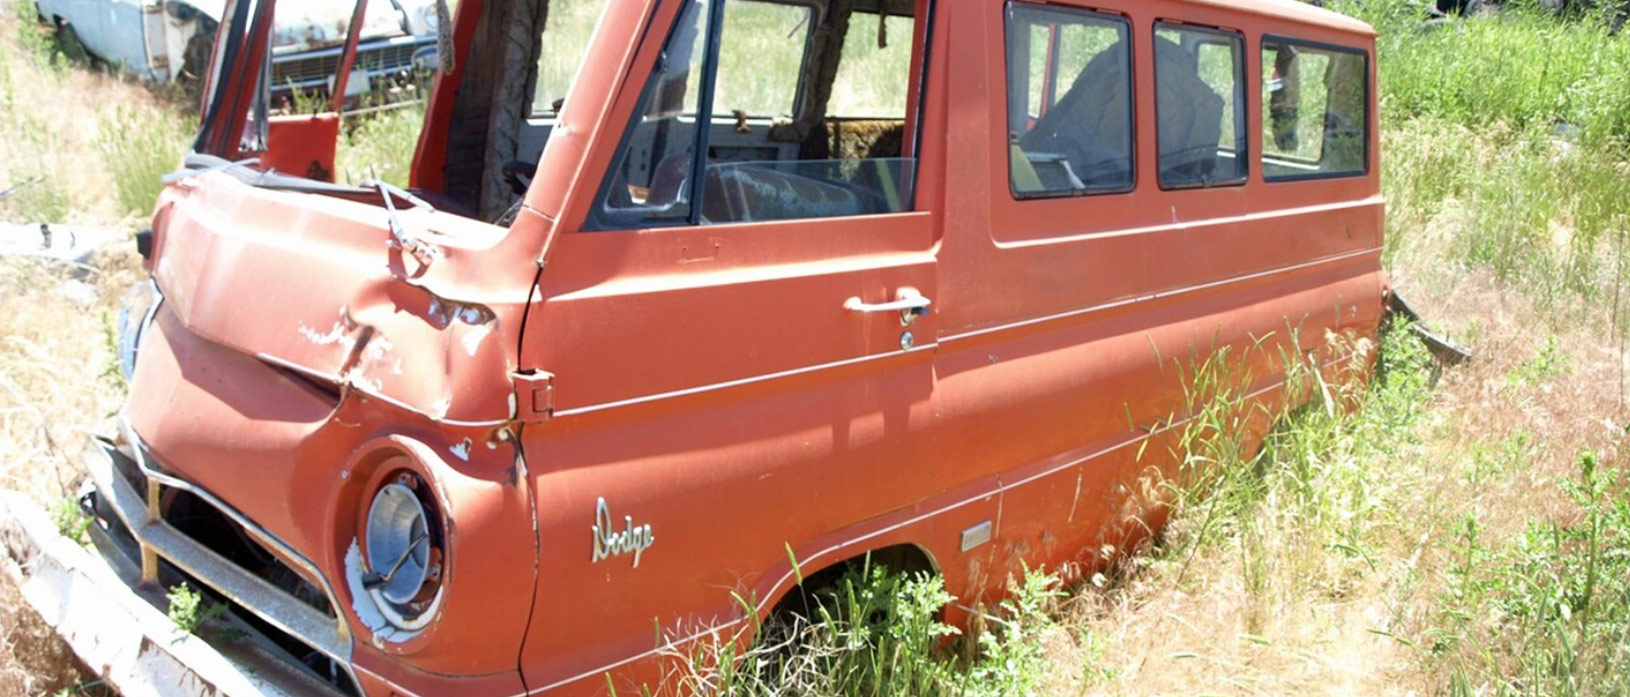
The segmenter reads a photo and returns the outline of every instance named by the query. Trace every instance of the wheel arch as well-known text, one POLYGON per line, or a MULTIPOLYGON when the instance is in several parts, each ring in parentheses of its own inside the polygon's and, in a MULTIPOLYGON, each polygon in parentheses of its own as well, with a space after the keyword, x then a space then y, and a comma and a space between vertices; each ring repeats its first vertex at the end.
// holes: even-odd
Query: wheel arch
POLYGON ((811 600, 823 590, 831 588, 849 572, 867 566, 881 566, 901 573, 912 574, 922 573, 934 576, 941 576, 941 569, 930 549, 910 541, 880 545, 842 558, 813 565, 805 565, 792 558, 792 582, 779 589, 772 601, 764 604, 759 611, 759 621, 767 623, 788 613, 808 615, 811 600))

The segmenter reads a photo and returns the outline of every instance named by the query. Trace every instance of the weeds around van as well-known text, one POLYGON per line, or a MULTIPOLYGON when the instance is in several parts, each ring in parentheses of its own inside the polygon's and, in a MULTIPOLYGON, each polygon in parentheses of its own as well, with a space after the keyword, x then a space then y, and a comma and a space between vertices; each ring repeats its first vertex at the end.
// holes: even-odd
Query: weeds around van
POLYGON ((682 694, 748 696, 767 695, 832 696, 855 694, 988 697, 1035 693, 1051 669, 1044 648, 1044 635, 1059 630, 1055 618, 1064 593, 1055 577, 1033 570, 1014 581, 1013 596, 977 619, 969 637, 941 620, 943 608, 954 601, 937 576, 899 574, 881 566, 862 564, 816 596, 811 617, 781 617, 759 630, 765 638, 743 652, 724 639, 705 642, 688 653, 686 672, 678 678, 682 694))

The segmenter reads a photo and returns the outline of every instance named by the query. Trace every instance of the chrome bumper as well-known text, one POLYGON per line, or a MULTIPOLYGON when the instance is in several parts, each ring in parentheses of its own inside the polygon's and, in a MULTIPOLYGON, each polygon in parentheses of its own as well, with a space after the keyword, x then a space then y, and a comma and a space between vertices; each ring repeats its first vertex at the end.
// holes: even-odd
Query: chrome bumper
MULTIPOLYGON (((237 697, 316 695, 342 697, 345 693, 329 684, 268 636, 231 612, 213 621, 212 640, 179 633, 167 614, 166 586, 190 578, 257 616, 261 621, 329 658, 349 673, 350 638, 343 621, 331 618, 229 561, 180 532, 150 510, 159 486, 189 487, 148 469, 149 492, 140 493, 115 470, 115 462, 130 468, 137 465, 107 441, 96 440, 85 450, 85 464, 103 506, 116 514, 89 529, 96 549, 87 549, 62 536, 40 506, 22 494, 0 490, 0 566, 42 618, 58 632, 80 658, 127 697, 186 695, 237 697)), ((188 489, 240 522, 249 532, 281 546, 204 491, 188 489)))

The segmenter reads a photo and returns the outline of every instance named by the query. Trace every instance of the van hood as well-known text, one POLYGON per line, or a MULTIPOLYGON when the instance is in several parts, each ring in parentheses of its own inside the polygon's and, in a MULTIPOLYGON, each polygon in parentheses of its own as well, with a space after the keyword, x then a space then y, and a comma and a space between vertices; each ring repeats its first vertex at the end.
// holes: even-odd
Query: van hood
POLYGON ((403 228, 422 239, 434 254, 426 263, 400 248, 390 230, 389 215, 380 205, 326 195, 275 190, 252 185, 231 174, 209 172, 170 186, 159 202, 150 270, 167 308, 190 333, 334 390, 391 402, 437 421, 500 423, 513 417, 511 369, 517 364, 520 326, 537 270, 525 251, 515 248, 521 235, 451 214, 407 207, 397 215, 403 228))
MULTIPOLYGON (((273 50, 279 53, 301 51, 338 45, 345 41, 354 3, 329 0, 279 0, 272 40, 273 50)), ((403 35, 407 33, 403 16, 389 0, 371 0, 367 6, 361 36, 362 40, 403 35)))

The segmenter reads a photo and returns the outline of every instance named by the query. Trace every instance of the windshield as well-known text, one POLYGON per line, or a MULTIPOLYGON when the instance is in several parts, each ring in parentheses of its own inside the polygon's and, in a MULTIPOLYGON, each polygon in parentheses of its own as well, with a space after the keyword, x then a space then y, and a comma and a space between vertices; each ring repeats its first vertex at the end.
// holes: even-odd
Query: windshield
MULTIPOLYGON (((314 49, 342 44, 346 38, 349 22, 355 6, 352 2, 329 0, 279 0, 277 6, 273 50, 279 53, 314 49)), ((361 39, 366 40, 404 34, 402 19, 391 0, 369 0, 361 39)))

